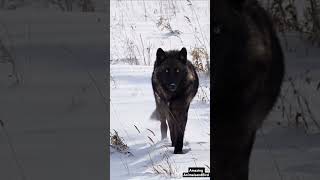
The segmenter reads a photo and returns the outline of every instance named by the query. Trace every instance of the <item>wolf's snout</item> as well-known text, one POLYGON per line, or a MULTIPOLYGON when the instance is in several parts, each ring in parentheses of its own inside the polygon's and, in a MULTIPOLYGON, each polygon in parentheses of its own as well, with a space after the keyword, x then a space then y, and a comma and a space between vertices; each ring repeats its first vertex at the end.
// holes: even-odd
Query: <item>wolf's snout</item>
POLYGON ((178 88, 177 87, 175 83, 170 83, 172 84, 169 84, 168 88, 170 91, 174 91, 178 88))

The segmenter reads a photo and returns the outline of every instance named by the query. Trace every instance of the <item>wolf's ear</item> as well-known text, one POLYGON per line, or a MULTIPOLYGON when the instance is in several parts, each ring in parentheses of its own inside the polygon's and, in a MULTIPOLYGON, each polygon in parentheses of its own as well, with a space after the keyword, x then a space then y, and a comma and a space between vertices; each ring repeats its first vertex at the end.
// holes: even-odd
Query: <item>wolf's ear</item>
POLYGON ((164 50, 163 52, 162 48, 158 48, 157 52, 156 53, 156 61, 161 62, 165 59, 165 55, 166 57, 164 50))
POLYGON ((187 51, 185 47, 184 47, 180 50, 179 55, 179 59, 184 63, 188 62, 187 61, 187 51))

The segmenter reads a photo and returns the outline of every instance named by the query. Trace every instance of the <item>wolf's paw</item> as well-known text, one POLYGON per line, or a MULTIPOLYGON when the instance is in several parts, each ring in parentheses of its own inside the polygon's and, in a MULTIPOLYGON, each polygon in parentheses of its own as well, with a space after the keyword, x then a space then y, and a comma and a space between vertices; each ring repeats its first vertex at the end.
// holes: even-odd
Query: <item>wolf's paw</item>
POLYGON ((174 154, 183 154, 183 152, 184 151, 180 150, 175 149, 174 152, 174 154))
POLYGON ((176 154, 185 154, 189 152, 190 150, 191 152, 191 148, 187 148, 189 149, 177 150, 175 149, 173 153, 176 154))

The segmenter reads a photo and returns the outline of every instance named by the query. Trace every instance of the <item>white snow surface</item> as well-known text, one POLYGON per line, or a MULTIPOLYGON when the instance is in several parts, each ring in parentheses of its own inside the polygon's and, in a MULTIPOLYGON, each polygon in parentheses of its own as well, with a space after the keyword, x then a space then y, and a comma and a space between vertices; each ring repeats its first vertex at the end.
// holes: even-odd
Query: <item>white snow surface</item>
POLYGON ((151 120, 150 117, 155 108, 155 104, 151 84, 151 76, 153 67, 147 66, 117 65, 112 65, 111 68, 111 123, 110 125, 111 131, 116 130, 123 139, 129 148, 130 155, 120 153, 111 149, 111 179, 154 179, 181 178, 183 172, 187 172, 188 167, 206 167, 206 172, 209 172, 210 160, 210 108, 208 100, 203 100, 204 96, 209 96, 209 87, 208 89, 209 80, 207 76, 200 74, 201 88, 190 105, 188 120, 185 134, 183 150, 185 154, 173 154, 173 147, 170 147, 171 143, 170 136, 166 140, 161 140, 160 126, 160 122, 155 120, 151 120), (166 160, 167 155, 174 172, 172 175, 155 173, 153 168, 162 165, 169 170, 169 165, 166 160))
MULTIPOLYGON (((210 172, 210 101, 209 76, 200 72, 200 87, 190 106, 183 148, 184 154, 173 154, 169 130, 167 139, 161 140, 160 122, 149 118, 155 107, 155 103, 151 83, 151 78, 156 52, 159 47, 165 50, 187 48, 189 60, 192 60, 191 51, 194 47, 206 49, 209 59, 210 39, 210 13, 208 0, 192 1, 144 1, 110 1, 110 43, 111 47, 110 58, 111 62, 110 95, 110 121, 110 132, 117 131, 129 148, 130 155, 121 153, 111 148, 110 167, 111 179, 169 179, 182 178, 182 173, 188 171, 188 167, 206 167, 206 172, 210 172), (173 173, 157 173, 155 169, 165 169, 173 173)), ((202 58, 202 64, 207 64, 206 60, 202 58)), ((196 178, 200 180, 209 178, 196 178)))
MULTIPOLYGON (((205 49, 209 60, 210 54, 210 0, 180 1, 181 0, 166 1, 148 0, 144 1, 120 1, 112 0, 110 3, 110 58, 112 63, 122 61, 128 62, 128 59, 137 59, 139 64, 148 65, 152 65, 155 59, 156 52, 158 48, 163 48, 164 50, 175 49, 181 49, 182 47, 186 47, 190 56, 190 54, 192 49, 197 48, 205 49)), ((203 63, 206 64, 205 59, 203 63)))
POLYGON ((0 37, 2 42, 10 51, 14 58, 21 83, 16 85, 14 77, 7 77, 11 72, 11 65, 7 63, 0 63, 0 119, 4 122, 5 128, 0 127, 0 180, 14 180, 23 179, 23 174, 27 180, 40 180, 75 179, 79 180, 98 179, 108 179, 105 163, 107 158, 106 147, 107 107, 97 90, 88 73, 90 71, 96 82, 97 87, 106 93, 106 84, 104 84, 106 71, 104 64, 105 56, 105 38, 104 23, 107 17, 104 13, 75 13, 51 12, 34 10, 26 12, 22 11, 0 11, 1 32, 0 37), (15 154, 10 147, 10 141, 15 151, 15 154), (97 18, 101 18, 101 22, 97 22, 97 18), (15 156, 19 163, 15 161, 15 156))
MULTIPOLYGON (((102 144, 106 138, 106 107, 86 71, 93 72, 100 88, 104 89, 105 67, 101 59, 105 60, 105 52, 100 50, 105 48, 104 14, 65 13, 49 11, 42 9, 33 10, 26 8, 24 18, 15 11, 0 11, 1 33, 1 41, 10 48, 16 60, 17 70, 23 78, 23 84, 15 86, 14 79, 9 77, 11 66, 5 63, 0 63, 0 119, 4 121, 6 129, 10 136, 18 159, 22 166, 26 177, 33 180, 80 179, 106 179, 109 175, 101 174, 104 170, 106 144, 102 144)), ((151 85, 152 66, 157 48, 161 46, 164 50, 179 49, 183 46, 187 47, 190 56, 190 48, 197 46, 209 48, 209 18, 208 1, 192 1, 192 9, 187 1, 165 1, 177 4, 176 11, 172 11, 172 3, 167 9, 164 0, 162 5, 153 1, 136 1, 111 1, 111 59, 114 64, 111 68, 110 88, 111 92, 110 103, 110 131, 117 130, 129 148, 131 155, 119 153, 111 149, 110 160, 111 179, 179 179, 189 166, 204 166, 209 165, 210 154, 209 131, 210 127, 209 88, 209 80, 206 75, 200 74, 201 87, 190 108, 183 149, 186 154, 173 155, 173 149, 170 145, 170 137, 166 140, 160 141, 160 123, 149 118, 155 107, 151 85), (171 34, 165 29, 158 28, 156 24, 161 16, 170 20, 172 29, 181 32, 179 36, 171 34), (157 173, 152 169, 162 167, 174 171, 172 175, 157 173), (127 58, 135 55, 140 65, 128 65, 127 58), (192 25, 188 25, 184 15, 191 19, 192 25), (128 53, 128 47, 133 47, 133 53, 128 53), (145 55, 146 62, 144 65, 143 50, 145 55), (150 48, 150 58, 146 49, 150 48)), ((297 127, 294 121, 289 122, 281 117, 281 112, 275 108, 257 134, 250 165, 250 179, 269 180, 318 180, 320 176, 320 157, 319 131, 310 120, 307 133, 301 121, 297 127)), ((293 77, 308 70, 311 83, 306 83, 304 75, 298 80, 297 86, 307 99, 318 123, 320 116, 320 91, 316 88, 320 81, 319 48, 315 48, 298 38, 298 34, 287 34, 289 46, 286 50, 286 74, 293 77)), ((21 174, 13 157, 3 128, 0 132, 0 179, 21 179, 21 174)))

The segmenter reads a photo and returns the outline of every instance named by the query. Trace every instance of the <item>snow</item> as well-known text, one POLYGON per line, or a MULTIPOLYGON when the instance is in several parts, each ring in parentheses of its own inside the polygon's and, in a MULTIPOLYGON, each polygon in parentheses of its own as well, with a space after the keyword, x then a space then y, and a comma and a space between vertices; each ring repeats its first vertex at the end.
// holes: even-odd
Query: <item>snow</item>
POLYGON ((22 81, 16 86, 14 77, 8 77, 11 71, 11 64, 0 63, 0 119, 4 122, 5 128, 0 127, 0 179, 7 180, 15 180, 22 179, 22 173, 28 180, 87 179, 106 179, 108 176, 106 172, 106 136, 107 116, 106 105, 98 92, 88 73, 92 74, 96 82, 96 86, 106 92, 105 76, 106 68, 103 61, 105 57, 105 39, 104 23, 107 17, 102 13, 94 13, 90 14, 78 13, 47 12, 45 10, 28 12, 12 11, 0 11, 1 33, 1 39, 14 55, 18 73, 22 81), (18 164, 14 159, 14 154, 9 145, 10 139, 16 153, 18 164), (23 173, 19 170, 18 163, 22 165, 23 173), (8 133, 10 138, 6 138, 5 129, 8 133), (99 16, 102 22, 96 22, 99 16))
MULTIPOLYGON (((4 123, 26 177, 33 180, 79 179, 107 179, 109 175, 105 166, 109 156, 106 152, 108 135, 106 127, 107 123, 106 100, 97 92, 97 88, 106 94, 105 76, 107 71, 103 61, 106 57, 105 23, 106 19, 103 8, 97 13, 64 13, 41 8, 24 7, 18 11, 0 11, 0 39, 13 53, 19 75, 23 83, 15 86, 13 77, 8 77, 11 71, 10 64, 0 63, 0 118, 4 123)), ((210 107, 209 76, 200 73, 201 88, 191 104, 184 142, 184 154, 173 154, 170 139, 161 140, 160 125, 158 121, 150 120, 150 116, 155 107, 150 80, 156 51, 159 46, 165 50, 186 47, 188 51, 188 58, 192 60, 191 49, 198 47, 208 50, 210 46, 209 1, 205 0, 189 1, 115 1, 111 2, 111 36, 110 121, 110 132, 117 131, 129 148, 129 154, 120 153, 111 148, 110 157, 110 179, 181 179, 182 172, 186 172, 188 167, 205 167, 208 173, 210 154, 210 107), (171 170, 173 174, 155 172, 162 169, 171 170), (135 59, 139 65, 133 65, 128 58, 135 59), (162 16, 164 23, 157 27, 162 16), (164 26, 169 23, 172 31, 164 26)), ((296 126, 294 121, 289 122, 281 117, 281 112, 275 108, 258 132, 251 160, 250 179, 273 180, 319 180, 320 157, 319 131, 308 117, 309 130, 301 122, 296 126)), ((289 47, 285 49, 287 76, 298 77, 296 84, 308 101, 315 118, 319 122, 320 91, 316 89, 320 76, 319 49, 300 39, 297 34, 287 34, 289 47), (311 77, 311 84, 304 81, 307 76, 311 77), (303 72, 310 70, 308 75, 303 72)), ((4 129, 0 127, 0 179, 16 180, 21 178, 21 173, 12 155, 4 129)), ((287 93, 290 102, 296 104, 293 94, 287 93)), ((290 84, 285 81, 284 86, 290 84)))
MULTIPOLYGON (((187 1, 171 1, 180 4, 174 8, 167 5, 161 13, 161 4, 147 1, 111 1, 111 60, 112 64, 111 69, 111 130, 116 129, 129 148, 130 155, 123 154, 116 151, 111 152, 111 179, 167 179, 171 177, 166 174, 156 174, 152 168, 160 164, 167 167, 166 160, 163 156, 168 155, 171 163, 176 169, 176 173, 170 178, 181 178, 181 174, 185 171, 188 166, 206 166, 209 162, 209 138, 205 134, 208 130, 209 123, 207 118, 210 113, 209 106, 198 98, 194 99, 190 110, 184 148, 187 153, 180 155, 172 154, 173 148, 169 147, 170 139, 161 141, 159 122, 150 120, 149 117, 155 106, 153 98, 150 80, 156 50, 159 46, 166 50, 180 48, 185 45, 189 51, 189 59, 191 47, 204 45, 209 50, 209 45, 205 38, 200 38, 202 33, 209 39, 208 13, 206 8, 209 1, 191 1, 198 16, 202 20, 198 22, 187 1), (156 25, 161 17, 171 24, 172 30, 177 30, 182 33, 177 36, 166 28, 162 29, 156 25), (143 56, 142 49, 151 48, 150 56, 143 56), (128 61, 129 58, 136 59, 138 65, 128 65, 135 63, 128 61), (192 21, 192 25, 188 24, 184 15, 188 16, 192 21), (195 30, 189 26, 196 27, 200 24, 201 32, 195 30), (147 128, 152 130, 155 134, 154 136, 147 128), (140 133, 136 130, 135 126, 139 129, 140 133), (196 161, 192 162, 195 157, 196 161), (148 138, 152 138, 153 142, 148 138)), ((251 159, 250 168, 250 179, 269 180, 269 179, 280 180, 306 179, 311 180, 319 179, 320 175, 318 169, 320 165, 319 155, 320 151, 319 136, 319 129, 310 117, 306 114, 307 130, 302 121, 296 124, 294 117, 299 110, 293 110, 289 121, 282 117, 282 111, 276 108, 281 105, 279 101, 264 123, 262 128, 258 132, 251 159)), ((287 81, 288 77, 292 77, 297 89, 307 101, 315 120, 319 123, 320 115, 318 110, 320 105, 320 94, 316 87, 320 83, 319 48, 313 47, 307 42, 301 39, 297 33, 286 33, 286 38, 281 37, 286 59, 286 80, 283 85, 282 95, 287 99, 284 105, 288 110, 289 105, 298 108, 296 97, 290 89, 290 82, 287 81), (285 46, 287 40, 289 47, 285 46), (310 83, 305 81, 310 78, 310 83), (305 73, 308 69, 309 73, 305 73)), ((207 85, 206 80, 201 78, 203 86, 207 85)))
MULTIPOLYGON (((168 130, 168 139, 161 140, 160 121, 151 120, 150 116, 155 108, 155 103, 151 83, 151 77, 156 51, 160 46, 165 50, 187 48, 189 60, 192 60, 191 52, 193 48, 204 48, 209 56, 210 22, 209 1, 205 1, 111 1, 110 40, 111 50, 110 55, 111 61, 110 108, 110 132, 117 131, 129 148, 130 154, 122 154, 111 147, 110 167, 111 179, 155 179, 182 178, 182 173, 188 171, 188 167, 205 167, 209 173, 210 161, 210 107, 209 76, 203 73, 199 73, 201 86, 198 93, 192 102, 190 107, 184 141, 183 154, 174 154, 168 130), (164 169, 172 173, 165 173, 164 169), (156 173, 157 169, 161 171, 156 173)), ((207 61, 202 58, 202 62, 205 66, 207 61)))
POLYGON ((152 65, 155 58, 156 50, 160 47, 164 49, 181 49, 183 46, 187 48, 189 56, 193 48, 204 48, 210 57, 210 21, 209 0, 186 1, 117 1, 113 0, 110 4, 110 47, 111 45, 110 54, 111 62, 114 63, 123 60, 128 62, 128 58, 137 59, 141 65, 152 65))
POLYGON ((202 100, 201 94, 205 93, 209 98, 209 89, 207 88, 209 81, 207 75, 201 75, 201 85, 204 91, 203 93, 199 88, 199 93, 194 99, 190 107, 183 148, 185 154, 173 154, 173 147, 169 147, 171 143, 170 138, 161 141, 160 122, 155 120, 151 120, 150 117, 155 108, 155 104, 151 84, 151 76, 153 67, 149 66, 113 65, 111 67, 112 82, 111 85, 111 118, 110 131, 116 130, 128 146, 129 151, 132 155, 123 154, 116 151, 111 152, 111 179, 137 179, 146 178, 150 179, 173 178, 178 178, 182 176, 182 172, 187 172, 188 167, 203 167, 210 166, 210 112, 209 101, 202 100), (157 174, 152 170, 153 166, 162 165, 169 169, 169 164, 166 163, 166 156, 168 156, 175 172, 171 177, 165 174, 157 174))
MULTIPOLYGON (((263 127, 258 132, 256 140, 252 154, 250 167, 251 169, 250 178, 255 179, 266 180, 270 179, 279 180, 290 180, 294 179, 311 180, 316 180, 320 178, 320 173, 318 170, 320 166, 320 161, 319 157, 320 151, 320 130, 313 121, 311 121, 310 116, 305 114, 306 121, 308 125, 308 129, 300 119, 298 125, 294 118, 295 113, 300 111, 296 109, 292 110, 293 117, 289 121, 282 117, 282 110, 277 108, 281 104, 280 99, 274 109, 264 123, 263 127)), ((320 102, 320 94, 316 87, 320 83, 319 48, 311 46, 308 42, 302 40, 298 34, 287 34, 286 38, 288 42, 288 47, 285 46, 283 37, 282 39, 283 45, 283 49, 285 53, 286 75, 286 79, 283 84, 283 88, 282 95, 287 98, 288 104, 285 105, 288 111, 290 105, 297 108, 297 101, 292 89, 286 90, 290 87, 288 77, 292 78, 297 90, 308 102, 312 113, 316 121, 320 124, 320 116, 319 112, 320 102), (311 79, 309 84, 305 81, 308 77, 311 79), (305 71, 311 71, 308 73, 305 71)))

